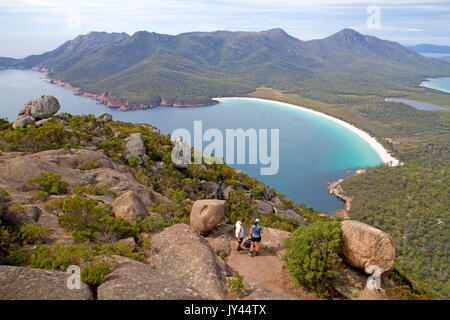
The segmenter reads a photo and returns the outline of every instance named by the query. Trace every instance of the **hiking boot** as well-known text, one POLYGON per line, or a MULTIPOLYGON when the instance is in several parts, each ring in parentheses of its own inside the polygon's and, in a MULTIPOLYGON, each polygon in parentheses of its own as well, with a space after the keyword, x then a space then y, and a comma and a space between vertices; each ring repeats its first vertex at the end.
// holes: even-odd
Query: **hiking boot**
POLYGON ((249 254, 250 257, 253 257, 253 252, 250 251, 249 254))

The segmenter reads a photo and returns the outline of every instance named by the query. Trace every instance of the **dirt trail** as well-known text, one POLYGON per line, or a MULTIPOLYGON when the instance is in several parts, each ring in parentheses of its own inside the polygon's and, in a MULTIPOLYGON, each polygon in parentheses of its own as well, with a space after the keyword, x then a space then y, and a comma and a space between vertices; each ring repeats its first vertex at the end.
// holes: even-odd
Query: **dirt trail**
POLYGON ((237 252, 234 247, 235 243, 234 240, 231 244, 232 248, 230 255, 225 258, 226 263, 234 270, 238 271, 240 275, 244 276, 244 281, 264 288, 272 292, 296 297, 300 299, 309 300, 315 300, 319 298, 316 295, 308 292, 301 286, 296 284, 289 272, 283 267, 283 261, 275 254, 266 250, 262 246, 259 256, 250 257, 248 254, 249 250, 247 249, 237 252))
POLYGON ((240 275, 244 276, 244 281, 250 283, 263 287, 273 292, 281 294, 290 294, 283 289, 281 280, 283 275, 282 261, 274 255, 269 253, 262 249, 259 256, 250 257, 248 254, 249 250, 238 252, 234 249, 226 259, 226 263, 233 269, 239 272, 240 275))

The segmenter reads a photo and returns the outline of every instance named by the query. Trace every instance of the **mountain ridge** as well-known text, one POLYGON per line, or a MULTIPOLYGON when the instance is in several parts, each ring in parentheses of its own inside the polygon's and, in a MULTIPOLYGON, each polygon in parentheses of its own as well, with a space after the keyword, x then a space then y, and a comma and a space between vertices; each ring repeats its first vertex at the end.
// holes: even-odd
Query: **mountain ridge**
POLYGON ((262 86, 299 93, 306 96, 322 91, 328 94, 381 94, 389 87, 409 87, 418 85, 423 78, 450 74, 450 63, 424 57, 395 42, 361 34, 351 29, 344 29, 324 39, 304 41, 291 36, 282 29, 277 28, 258 32, 231 31, 189 32, 173 36, 140 30, 134 34, 97 32, 81 35, 52 51, 22 59, 0 58, 0 68, 33 68, 47 71, 48 77, 58 83, 67 83, 80 89, 80 94, 87 93, 93 96, 102 96, 107 92, 112 105, 127 109, 153 107, 164 101, 166 105, 203 105, 212 103, 213 97, 240 96, 245 95, 262 86), (372 82, 372 86, 363 88, 357 84, 372 82))

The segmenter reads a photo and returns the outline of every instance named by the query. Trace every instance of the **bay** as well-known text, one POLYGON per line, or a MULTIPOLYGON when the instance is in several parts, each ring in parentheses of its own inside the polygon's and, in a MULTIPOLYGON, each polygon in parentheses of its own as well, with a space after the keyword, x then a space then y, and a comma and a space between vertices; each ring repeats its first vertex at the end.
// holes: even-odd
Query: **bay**
POLYGON ((426 81, 422 82, 422 85, 428 88, 429 88, 441 91, 448 93, 450 93, 450 77, 441 77, 439 78, 428 78, 426 81))
POLYGON ((97 116, 105 112, 112 114, 115 120, 137 123, 148 123, 160 129, 163 134, 169 133, 178 128, 186 128, 193 134, 194 121, 201 119, 204 131, 209 128, 217 128, 225 134, 225 129, 279 129, 280 135, 279 149, 280 169, 276 175, 268 176, 260 175, 259 165, 233 165, 231 166, 243 170, 248 174, 263 181, 296 202, 301 203, 327 214, 335 214, 336 209, 343 209, 343 202, 328 192, 327 183, 353 174, 355 170, 379 165, 383 163, 377 153, 360 137, 351 131, 334 122, 303 110, 287 107, 268 101, 233 99, 225 100, 216 105, 201 107, 158 107, 150 109, 123 112, 100 104, 90 98, 73 95, 72 90, 44 82, 41 78, 42 74, 28 70, 2 70, 0 74, 0 117, 13 121, 19 111, 27 101, 39 94, 53 94, 61 104, 61 111, 73 114, 93 114, 97 116))

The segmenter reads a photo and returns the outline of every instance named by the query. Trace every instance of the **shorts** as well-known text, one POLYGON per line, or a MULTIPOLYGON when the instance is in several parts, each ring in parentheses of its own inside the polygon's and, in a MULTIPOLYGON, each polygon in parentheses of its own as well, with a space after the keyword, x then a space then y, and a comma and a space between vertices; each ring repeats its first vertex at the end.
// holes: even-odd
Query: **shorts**
POLYGON ((237 238, 237 241, 240 245, 242 243, 243 239, 244 238, 237 238))
POLYGON ((256 237, 258 238, 252 237, 251 240, 253 242, 261 242, 261 237, 256 237))

